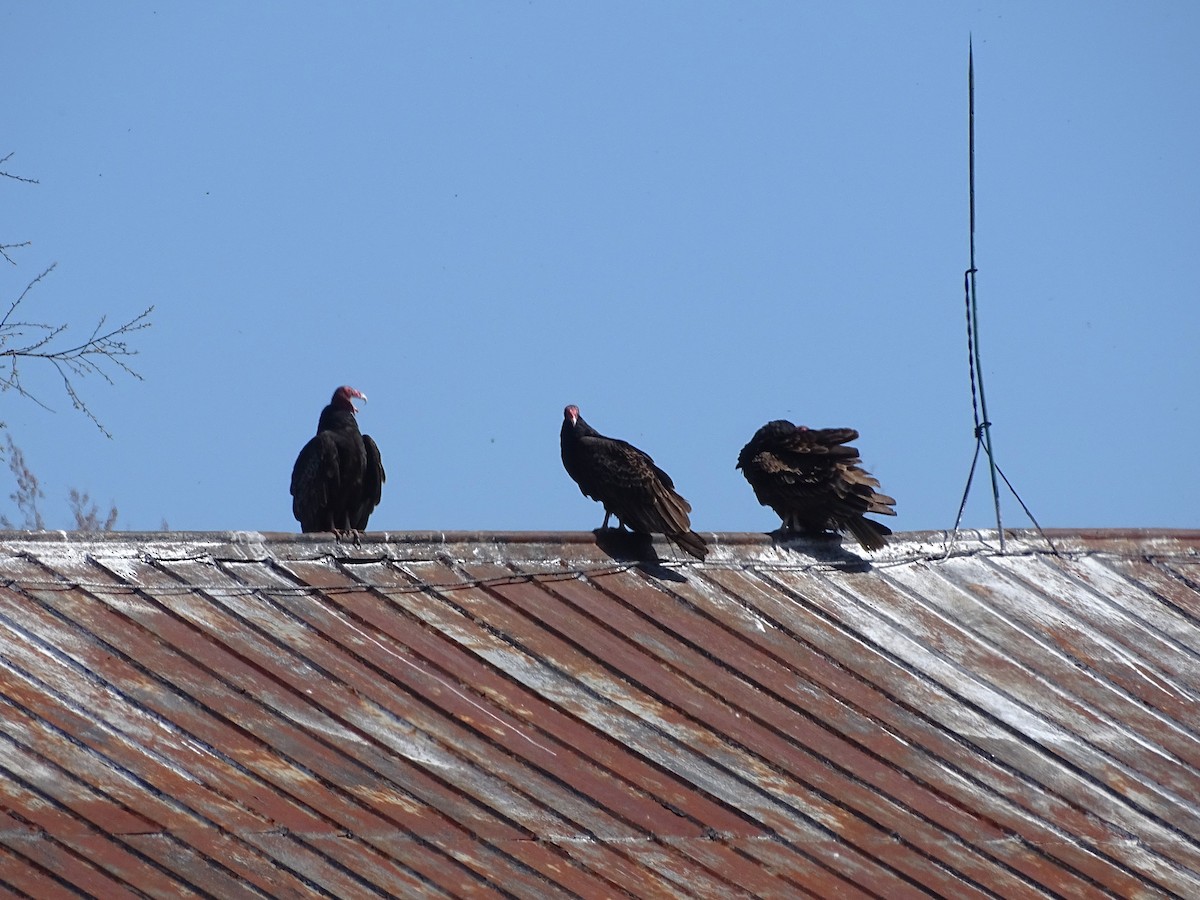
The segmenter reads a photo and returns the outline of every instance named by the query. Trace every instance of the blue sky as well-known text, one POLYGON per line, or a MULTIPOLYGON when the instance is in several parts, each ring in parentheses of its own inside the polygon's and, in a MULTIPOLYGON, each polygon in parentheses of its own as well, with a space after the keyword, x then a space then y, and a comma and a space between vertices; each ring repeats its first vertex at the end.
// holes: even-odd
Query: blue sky
MULTIPOLYGON (((25 366, 26 382, 54 412, 6 392, 0 414, 44 485, 47 525, 67 528, 70 486, 119 506, 121 529, 294 530, 287 487, 292 464, 334 387, 347 383, 370 395, 359 422, 379 442, 390 477, 372 529, 591 529, 603 515, 562 472, 557 441, 563 405, 576 402, 594 427, 648 450, 692 503, 698 531, 765 531, 779 524, 733 467, 740 447, 769 418, 859 429, 862 458, 898 502, 898 530, 952 526, 973 450, 961 283, 967 260, 966 54, 969 34, 975 45, 979 299, 985 375, 997 458, 1044 526, 1196 526, 1200 299, 1200 180, 1198 4, 1034 3, 128 3, 8 3, 0 13, 6 170, 41 181, 39 186, 0 180, 0 242, 33 241, 0 276, 5 307, 51 261, 59 266, 27 299, 26 317, 69 322, 81 337, 101 313, 121 322, 154 303, 153 328, 134 337, 142 380, 81 381, 81 393, 114 437, 110 441, 69 405, 50 370, 25 366)), ((993 523, 987 484, 977 481, 965 523, 993 523)), ((1009 497, 1005 524, 1029 524, 1009 497)))

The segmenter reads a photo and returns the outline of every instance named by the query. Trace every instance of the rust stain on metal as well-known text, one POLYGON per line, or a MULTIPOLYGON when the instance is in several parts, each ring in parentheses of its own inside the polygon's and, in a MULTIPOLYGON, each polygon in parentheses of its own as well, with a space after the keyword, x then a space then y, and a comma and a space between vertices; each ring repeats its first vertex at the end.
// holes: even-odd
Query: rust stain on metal
POLYGON ((1001 557, 993 533, 970 534, 951 547, 939 533, 904 534, 867 562, 813 543, 774 544, 766 535, 714 535, 707 560, 614 558, 590 534, 378 533, 351 547, 308 534, 0 534, 0 896, 329 896, 1064 897, 1200 897, 1200 531, 1054 531, 1059 557, 1033 534, 1015 533, 1001 557))

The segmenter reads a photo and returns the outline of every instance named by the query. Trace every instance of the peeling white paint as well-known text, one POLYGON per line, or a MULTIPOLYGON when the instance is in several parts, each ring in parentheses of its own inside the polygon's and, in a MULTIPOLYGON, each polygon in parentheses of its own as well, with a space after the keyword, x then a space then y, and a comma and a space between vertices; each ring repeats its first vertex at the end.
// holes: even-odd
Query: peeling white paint
POLYGON ((278 711, 281 715, 314 732, 325 735, 338 743, 349 742, 365 745, 366 741, 352 730, 341 725, 331 719, 326 715, 306 709, 300 706, 289 706, 278 711))

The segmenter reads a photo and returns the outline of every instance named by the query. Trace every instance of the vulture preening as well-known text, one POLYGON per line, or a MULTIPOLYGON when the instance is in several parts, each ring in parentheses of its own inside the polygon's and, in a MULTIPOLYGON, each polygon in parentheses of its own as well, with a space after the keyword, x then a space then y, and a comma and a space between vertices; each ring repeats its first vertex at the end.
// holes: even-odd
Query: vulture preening
POLYGON ((601 435, 580 416, 578 407, 571 405, 565 408, 561 434, 561 451, 564 467, 585 496, 601 502, 606 510, 602 528, 607 528, 611 516, 616 516, 621 525, 639 533, 660 533, 694 557, 704 559, 708 551, 705 541, 691 529, 689 517, 691 505, 675 491, 671 478, 655 464, 650 456, 625 441, 601 435))
POLYGON ((360 434, 352 398, 367 399, 362 392, 343 385, 335 391, 330 402, 322 411, 315 436, 302 448, 293 468, 290 491, 293 497, 293 512, 304 532, 332 532, 337 536, 347 532, 355 535, 366 529, 368 518, 379 502, 385 475, 378 448, 370 436, 360 434))
POLYGON ((878 522, 865 518, 866 513, 894 515, 894 499, 878 492, 879 481, 861 468, 858 451, 846 443, 858 438, 858 432, 850 428, 811 429, 783 420, 775 420, 761 427, 741 451, 737 464, 753 488, 760 503, 773 509, 781 517, 784 530, 820 535, 833 531, 852 534, 866 550, 882 549, 891 530, 878 522))

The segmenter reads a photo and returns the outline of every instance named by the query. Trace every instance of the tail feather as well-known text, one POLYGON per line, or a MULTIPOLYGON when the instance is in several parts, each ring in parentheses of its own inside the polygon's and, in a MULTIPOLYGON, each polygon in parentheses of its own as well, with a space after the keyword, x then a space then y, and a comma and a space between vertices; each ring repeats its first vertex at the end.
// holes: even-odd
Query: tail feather
POLYGON ((896 502, 892 497, 875 492, 870 498, 867 512, 890 515, 897 515, 893 508, 896 502))
POLYGON ((872 520, 859 516, 850 519, 845 523, 847 528, 858 541, 863 548, 872 551, 882 549, 886 544, 886 536, 891 535, 892 531, 886 526, 872 520))
POLYGON ((708 552, 707 544, 699 534, 689 530, 685 532, 668 533, 667 537, 681 549, 700 560, 704 560, 708 552))
POLYGON ((684 551, 703 561, 708 551, 705 541, 691 529, 690 518, 691 504, 671 487, 660 480, 654 490, 651 502, 637 511, 637 519, 634 524, 635 530, 662 534, 684 551))

